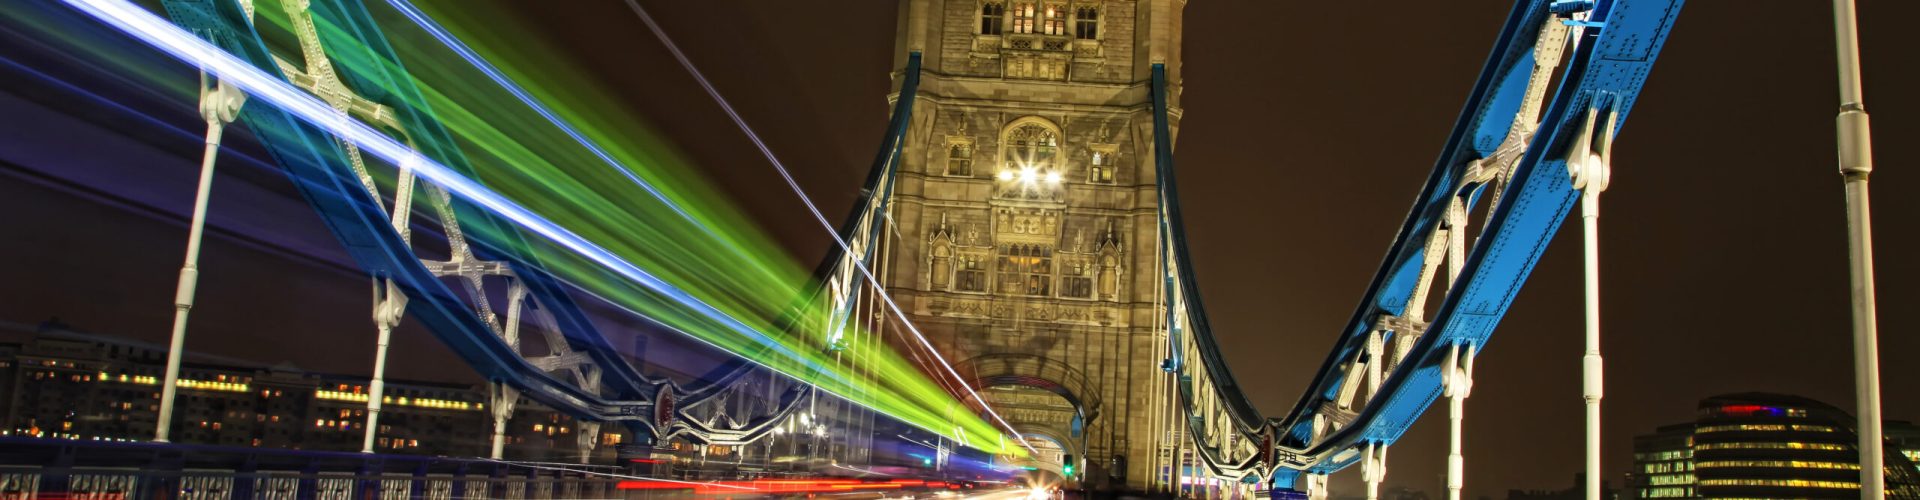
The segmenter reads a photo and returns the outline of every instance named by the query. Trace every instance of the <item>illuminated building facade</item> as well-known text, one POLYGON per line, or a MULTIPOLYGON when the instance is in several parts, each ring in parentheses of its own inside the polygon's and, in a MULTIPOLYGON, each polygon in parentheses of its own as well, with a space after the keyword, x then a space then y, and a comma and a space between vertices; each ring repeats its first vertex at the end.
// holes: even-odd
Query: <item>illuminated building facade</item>
POLYGON ((1627 486, 1632 498, 1697 498, 1692 447, 1694 424, 1688 423, 1661 427, 1653 434, 1639 436, 1634 439, 1634 466, 1629 475, 1627 486))
MULTIPOLYGON (((1662 427, 1655 433, 1635 439, 1635 461, 1630 487, 1635 498, 1859 498, 1859 469, 1852 415, 1824 403, 1796 396, 1756 393, 1715 396, 1701 401, 1695 422, 1662 427)), ((1886 458, 1886 481, 1888 498, 1920 498, 1920 469, 1916 469, 1911 453, 1899 453, 1897 445, 1888 447, 1886 458)), ((1911 429, 1911 425, 1889 427, 1911 429)))
POLYGON ((1888 421, 1882 426, 1889 443, 1885 452, 1891 454, 1897 452, 1920 468, 1920 427, 1911 422, 1903 421, 1888 421))
MULTIPOLYGON (((34 328, 0 323, 0 421, 0 436, 106 441, 146 441, 154 435, 160 383, 166 357, 165 347, 55 328, 34 328)), ((288 365, 264 366, 191 354, 181 372, 173 441, 184 443, 358 452, 364 439, 368 379, 310 373, 288 365)), ((381 452, 457 456, 486 456, 491 449, 491 419, 483 407, 487 392, 480 386, 389 381, 375 448, 381 452)), ((578 461, 573 418, 523 399, 511 421, 506 456, 517 459, 578 461)), ((606 429, 602 444, 620 444, 625 436, 617 429, 606 429)), ((614 446, 601 446, 602 461, 611 460, 614 446)))
POLYGON ((911 53, 921 54, 920 82, 891 205, 899 239, 884 257, 881 281, 931 343, 984 393, 1017 432, 1043 442, 1048 457, 1074 457, 1076 464, 1036 463, 1059 472, 1074 464, 1083 483, 1095 489, 1142 489, 1171 454, 1165 421, 1166 395, 1155 396, 1160 339, 1156 239, 1160 206, 1151 149, 1154 142, 1148 82, 1154 65, 1163 64, 1172 89, 1171 127, 1178 128, 1183 0, 917 0, 901 2, 895 69, 903 71, 911 53))

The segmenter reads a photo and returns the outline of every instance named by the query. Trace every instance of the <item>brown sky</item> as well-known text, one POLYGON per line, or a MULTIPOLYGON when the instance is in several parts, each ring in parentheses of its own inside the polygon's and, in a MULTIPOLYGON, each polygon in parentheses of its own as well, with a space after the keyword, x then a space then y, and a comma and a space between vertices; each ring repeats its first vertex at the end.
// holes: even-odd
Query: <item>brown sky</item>
MULTIPOLYGON (((1699 397, 1738 391, 1794 392, 1850 409, 1852 398, 1842 197, 1831 148, 1835 94, 1826 2, 1695 0, 1686 8, 1617 146, 1603 229, 1607 374, 1607 472, 1616 485, 1630 460, 1629 435, 1690 418, 1699 397)), ((1440 149, 1509 6, 1506 2, 1346 2, 1196 0, 1187 5, 1185 114, 1177 156, 1198 278, 1235 375, 1268 415, 1289 410, 1343 327, 1440 149)), ((734 0, 706 2, 643 2, 768 142, 827 214, 843 213, 857 191, 884 125, 896 2, 734 0)), ((1469 496, 1503 497, 1508 488, 1564 488, 1580 466, 1580 274, 1577 227, 1568 225, 1545 257, 1480 361, 1467 423, 1469 496)), ((20 264, 0 266, 0 320, 33 321, 56 314, 87 327, 164 339, 180 227, 0 177, 0 232, 0 259, 20 264), (39 209, 60 217, 20 217, 39 209)), ((813 262, 831 244, 766 165, 618 0, 472 4, 507 10, 573 56, 582 74, 621 91, 619 106, 656 124, 804 262, 813 262)), ((1906 357, 1920 349, 1920 331, 1901 314, 1920 297, 1920 268, 1912 259, 1920 202, 1913 137, 1920 129, 1916 44, 1904 31, 1920 6, 1900 0, 1865 0, 1862 5, 1868 110, 1873 114, 1879 171, 1874 179, 1886 416, 1920 420, 1920 368, 1906 357)), ((331 345, 370 345, 365 283, 335 272, 276 272, 296 265, 218 238, 207 251, 227 268, 210 271, 200 324, 215 332, 195 348, 257 358, 300 358, 331 345)), ((1390 455, 1389 484, 1440 492, 1445 470, 1443 409, 1416 424, 1390 455)), ((427 360, 399 368, 402 377, 471 378, 422 332, 404 330, 397 347, 427 360)), ((191 198, 191 152, 152 165, 182 200, 191 198)), ((370 360, 346 354, 303 362, 333 370, 364 370, 370 360)), ((1335 494, 1357 492, 1357 472, 1338 475, 1335 494)))

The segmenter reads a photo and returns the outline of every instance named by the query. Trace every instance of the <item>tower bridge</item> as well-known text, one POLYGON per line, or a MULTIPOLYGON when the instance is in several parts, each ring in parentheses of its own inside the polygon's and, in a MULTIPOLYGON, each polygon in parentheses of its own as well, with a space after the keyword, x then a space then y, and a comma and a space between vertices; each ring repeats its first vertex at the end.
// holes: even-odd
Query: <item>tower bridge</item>
MULTIPOLYGON (((47 449, 44 436, 8 437, 0 493, 258 496, 271 489, 302 497, 537 496, 587 492, 788 494, 880 490, 967 490, 1045 478, 1071 488, 1195 496, 1327 497, 1326 475, 1357 465, 1376 499, 1390 448, 1433 403, 1446 397, 1450 420, 1449 497, 1459 496, 1465 464, 1461 423, 1474 380, 1472 366, 1558 228, 1579 203, 1591 237, 1615 141, 1681 9, 1681 0, 1517 0, 1502 26, 1460 27, 1498 34, 1445 146, 1348 323, 1333 335, 1337 340, 1296 404, 1272 414, 1253 406, 1225 361, 1204 307, 1182 220, 1175 140, 1182 120, 1184 0, 901 0, 886 131, 852 214, 832 221, 791 185, 835 245, 815 270, 794 269, 701 189, 652 163, 643 148, 589 127, 436 19, 445 13, 399 0, 160 0, 156 9, 122 0, 63 0, 9 11, 13 19, 82 19, 88 36, 115 37, 200 71, 197 108, 206 125, 198 204, 176 298, 171 354, 157 385, 155 435, 47 449), (199 387, 180 376, 199 274, 198 251, 214 167, 235 161, 221 139, 244 128, 268 156, 250 159, 284 175, 369 282, 378 343, 361 347, 376 367, 343 428, 363 430, 363 454, 249 451, 172 442, 180 398, 199 387), (376 448, 388 402, 389 334, 407 321, 421 325, 483 379, 489 455, 420 461, 388 458, 376 448), (506 452, 519 405, 540 405, 570 418, 579 464, 521 460, 506 452), (685 355, 624 347, 636 336, 673 338, 685 355)), ((638 4, 630 6, 788 180, 787 170, 638 4)), ((1597 344, 1587 357, 1590 408, 1601 400, 1597 344)), ((95 71, 140 67, 122 60, 95 71)))

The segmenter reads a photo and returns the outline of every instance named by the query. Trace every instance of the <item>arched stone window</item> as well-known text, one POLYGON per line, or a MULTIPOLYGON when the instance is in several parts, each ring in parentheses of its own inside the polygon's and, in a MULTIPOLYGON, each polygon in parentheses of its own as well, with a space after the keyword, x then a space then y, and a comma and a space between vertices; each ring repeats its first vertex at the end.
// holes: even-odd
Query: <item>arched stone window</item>
POLYGON ((1042 34, 1056 36, 1062 36, 1067 34, 1067 19, 1071 13, 1065 6, 1056 4, 1047 4, 1043 10, 1043 18, 1041 30, 1042 34))
POLYGON ((1082 259, 1064 267, 1061 280, 1061 297, 1084 299, 1093 298, 1095 273, 1095 264, 1082 259))
POLYGON ((971 254, 956 255, 955 290, 963 292, 987 292, 988 281, 985 258, 980 255, 971 254))
POLYGON ((969 140, 961 140, 949 139, 946 169, 945 175, 952 176, 968 177, 973 175, 972 165, 973 159, 973 143, 969 140))
POLYGON ((1088 166, 1088 183, 1109 184, 1114 183, 1116 160, 1116 151, 1110 147, 1105 148, 1095 145, 1090 155, 1088 166))
POLYGON ((1000 153, 994 176, 999 181, 997 193, 1001 196, 1025 199, 1049 199, 1058 194, 1063 179, 1062 134, 1058 126, 1041 117, 1029 116, 1015 120, 1002 130, 999 143, 1000 153))
POLYGON ((1098 15, 1100 10, 1096 7, 1086 6, 1077 8, 1075 15, 1075 27, 1074 34, 1076 39, 1085 40, 1098 40, 1098 15))
POLYGON ((1049 121, 1043 118, 1030 116, 1016 120, 1004 129, 1001 138, 1001 169, 1019 175, 1022 170, 1031 169, 1042 175, 1058 168, 1057 162, 1060 150, 1060 129, 1049 121))
POLYGON ((952 273, 952 248, 945 240, 936 240, 933 246, 930 257, 930 278, 933 290, 948 290, 952 273))
POLYGON ((1000 2, 983 2, 981 9, 981 14, 979 35, 998 35, 1002 34, 1005 13, 1004 4, 1000 2))
POLYGON ((1039 15, 1039 10, 1034 2, 1020 2, 1012 5, 1012 32, 1016 34, 1031 34, 1036 31, 1039 15))
POLYGON ((1049 246, 1029 244, 1001 245, 999 252, 997 287, 997 293, 1017 295, 1042 296, 1052 296, 1053 274, 1052 269, 1053 249, 1049 246))

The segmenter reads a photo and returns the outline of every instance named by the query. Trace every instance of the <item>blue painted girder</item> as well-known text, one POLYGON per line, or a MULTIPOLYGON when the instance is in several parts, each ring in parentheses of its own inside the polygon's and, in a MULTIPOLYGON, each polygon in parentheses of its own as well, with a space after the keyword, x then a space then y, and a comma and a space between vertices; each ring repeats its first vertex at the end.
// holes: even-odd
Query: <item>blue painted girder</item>
POLYGON ((1514 172, 1510 187, 1467 256, 1464 270, 1437 310, 1426 331, 1368 404, 1347 427, 1305 450, 1313 415, 1338 386, 1341 364, 1362 347, 1377 318, 1403 314, 1423 261, 1423 244, 1444 219, 1447 202, 1463 189, 1461 178, 1468 162, 1490 153, 1510 127, 1532 65, 1533 36, 1548 14, 1548 0, 1530 0, 1517 3, 1438 163, 1346 331, 1293 411, 1278 423, 1285 437, 1281 445, 1298 454, 1313 472, 1330 472, 1350 464, 1352 459, 1337 463, 1327 460, 1333 454, 1359 443, 1394 443, 1441 393, 1440 368, 1451 345, 1484 346, 1577 198, 1561 156, 1597 96, 1611 96, 1622 125, 1681 8, 1683 0, 1623 0, 1599 2, 1590 19, 1598 25, 1582 32, 1539 128, 1514 172))
MULTIPOLYGON (((1174 175, 1164 68, 1153 68, 1155 157, 1166 216, 1160 230, 1179 280, 1168 280, 1166 296, 1172 297, 1175 285, 1186 300, 1190 328, 1175 331, 1169 338, 1177 350, 1181 334, 1190 335, 1215 382, 1213 389, 1242 433, 1257 440, 1263 426, 1274 425, 1282 463, 1264 464, 1271 475, 1284 468, 1326 473, 1351 465, 1353 458, 1330 459, 1338 453, 1361 443, 1392 444, 1441 394, 1439 366, 1453 344, 1484 345, 1577 198, 1560 156, 1598 94, 1607 98, 1623 123, 1680 9, 1683 0, 1622 0, 1598 2, 1587 26, 1542 117, 1542 124, 1516 167, 1508 190, 1468 255, 1458 284, 1448 291, 1427 330, 1350 425, 1317 443, 1310 443, 1313 418, 1324 401, 1334 397, 1344 376, 1340 365, 1355 358, 1379 318, 1404 314, 1423 264, 1425 241, 1444 220, 1447 204, 1457 195, 1477 196, 1479 187, 1462 185, 1468 162, 1491 154, 1510 129, 1532 70, 1537 30, 1549 17, 1549 0, 1522 0, 1516 4, 1439 160, 1354 315, 1306 393, 1286 417, 1269 422, 1260 419, 1228 371, 1206 319, 1184 241, 1174 175)), ((1250 468, 1256 464, 1218 464, 1202 449, 1210 467, 1250 468)), ((1192 407, 1194 396, 1191 390, 1180 391, 1183 406, 1192 407)), ((1168 367, 1179 372, 1187 360, 1173 358, 1168 367)))

